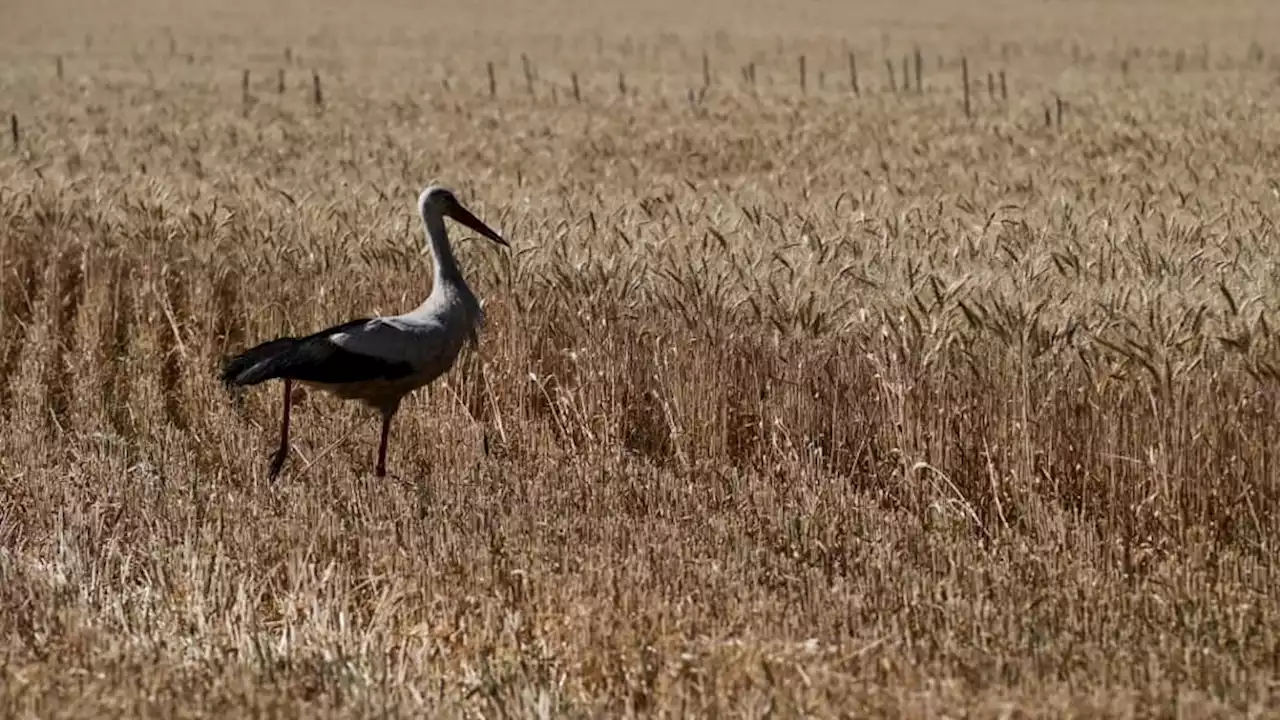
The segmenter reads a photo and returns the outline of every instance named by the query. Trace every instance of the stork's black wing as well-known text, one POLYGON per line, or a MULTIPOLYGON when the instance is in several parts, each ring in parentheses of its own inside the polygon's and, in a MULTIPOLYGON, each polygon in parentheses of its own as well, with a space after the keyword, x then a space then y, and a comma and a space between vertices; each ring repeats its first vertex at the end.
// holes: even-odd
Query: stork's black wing
POLYGON ((405 361, 389 359, 349 350, 339 345, 332 339, 334 335, 355 331, 371 323, 371 318, 362 318, 337 325, 305 337, 286 337, 265 342, 227 360, 220 376, 226 385, 253 385, 276 378, 335 384, 383 379, 391 381, 412 374, 413 367, 405 361))

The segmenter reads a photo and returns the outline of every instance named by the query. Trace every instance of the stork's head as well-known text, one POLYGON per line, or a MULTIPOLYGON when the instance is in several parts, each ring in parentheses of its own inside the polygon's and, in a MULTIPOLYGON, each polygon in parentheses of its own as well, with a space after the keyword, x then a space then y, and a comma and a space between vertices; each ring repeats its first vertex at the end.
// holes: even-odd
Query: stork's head
POLYGON ((449 217, 496 243, 508 247, 507 241, 477 218, 460 203, 449 189, 439 186, 429 186, 421 192, 418 204, 421 215, 427 222, 433 217, 439 218, 449 217))

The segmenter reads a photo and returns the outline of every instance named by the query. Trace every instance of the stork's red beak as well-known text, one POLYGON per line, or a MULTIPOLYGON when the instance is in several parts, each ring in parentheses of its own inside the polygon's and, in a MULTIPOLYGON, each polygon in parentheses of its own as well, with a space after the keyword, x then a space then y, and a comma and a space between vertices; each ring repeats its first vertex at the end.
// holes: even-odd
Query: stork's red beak
POLYGON ((449 215, 455 220, 473 230, 492 241, 505 247, 510 247, 507 241, 502 238, 499 234, 486 225, 465 208, 458 204, 449 211, 449 215))

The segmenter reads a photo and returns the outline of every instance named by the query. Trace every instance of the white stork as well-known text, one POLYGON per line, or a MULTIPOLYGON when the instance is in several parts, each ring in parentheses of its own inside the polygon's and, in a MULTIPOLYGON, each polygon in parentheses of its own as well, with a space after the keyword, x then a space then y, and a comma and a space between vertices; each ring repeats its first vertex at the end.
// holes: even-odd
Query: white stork
POLYGON ((385 476, 390 424, 404 397, 450 370, 467 339, 476 340, 476 330, 482 318, 481 305, 462 276, 448 241, 444 217, 450 217, 498 244, 509 248, 508 243, 461 205, 450 190, 434 186, 423 190, 418 202, 433 259, 434 281, 431 293, 419 307, 405 314, 352 320, 304 337, 285 337, 265 342, 226 361, 220 377, 228 387, 253 385, 276 378, 284 379, 284 399, 280 445, 271 462, 269 478, 276 478, 288 455, 291 399, 294 381, 325 391, 340 398, 359 400, 381 413, 382 425, 376 475, 385 476))

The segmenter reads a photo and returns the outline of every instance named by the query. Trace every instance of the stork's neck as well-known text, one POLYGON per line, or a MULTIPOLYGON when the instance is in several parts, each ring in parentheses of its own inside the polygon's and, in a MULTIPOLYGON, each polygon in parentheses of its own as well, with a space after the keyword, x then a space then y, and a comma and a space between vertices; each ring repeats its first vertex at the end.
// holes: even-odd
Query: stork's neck
POLYGON ((433 294, 440 292, 449 287, 466 286, 452 251, 443 217, 438 213, 427 213, 424 220, 434 264, 434 277, 433 294))

